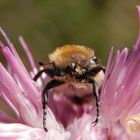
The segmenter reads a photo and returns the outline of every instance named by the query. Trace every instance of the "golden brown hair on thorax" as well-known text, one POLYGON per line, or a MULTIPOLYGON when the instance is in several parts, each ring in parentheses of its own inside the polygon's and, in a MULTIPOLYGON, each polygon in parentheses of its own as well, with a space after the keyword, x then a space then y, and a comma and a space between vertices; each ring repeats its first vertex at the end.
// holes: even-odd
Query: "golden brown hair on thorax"
POLYGON ((57 67, 64 68, 70 64, 70 63, 74 62, 78 64, 82 64, 80 63, 86 61, 89 59, 94 56, 94 50, 91 49, 84 46, 76 45, 66 45, 61 47, 60 47, 56 49, 53 53, 49 54, 50 63, 51 62, 53 62, 57 67))

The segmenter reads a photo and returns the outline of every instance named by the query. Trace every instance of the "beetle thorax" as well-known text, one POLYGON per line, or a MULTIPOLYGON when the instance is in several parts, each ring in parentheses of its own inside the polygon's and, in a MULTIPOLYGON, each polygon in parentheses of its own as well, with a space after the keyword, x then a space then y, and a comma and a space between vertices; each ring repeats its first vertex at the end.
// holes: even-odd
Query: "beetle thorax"
POLYGON ((55 64, 56 66, 61 68, 65 68, 67 66, 72 63, 75 63, 79 65, 83 65, 87 63, 88 60, 94 56, 94 51, 91 49, 83 47, 85 46, 73 45, 66 45, 57 49, 52 53, 49 56, 50 62, 56 63, 55 64))

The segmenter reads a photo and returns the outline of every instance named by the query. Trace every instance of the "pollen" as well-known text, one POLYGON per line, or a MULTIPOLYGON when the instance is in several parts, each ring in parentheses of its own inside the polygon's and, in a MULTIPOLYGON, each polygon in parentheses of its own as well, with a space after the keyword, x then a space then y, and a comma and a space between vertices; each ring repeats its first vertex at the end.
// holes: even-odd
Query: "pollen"
POLYGON ((136 132, 140 132, 140 114, 134 114, 136 115, 132 115, 127 117, 124 122, 126 130, 130 133, 136 132))
POLYGON ((61 67, 62 67, 62 68, 67 66, 69 64, 73 62, 75 62, 79 64, 81 64, 81 62, 85 61, 94 56, 94 50, 91 49, 84 46, 76 45, 66 45, 61 47, 60 47, 56 49, 53 53, 49 54, 49 56, 50 62, 54 62, 56 66, 61 67))

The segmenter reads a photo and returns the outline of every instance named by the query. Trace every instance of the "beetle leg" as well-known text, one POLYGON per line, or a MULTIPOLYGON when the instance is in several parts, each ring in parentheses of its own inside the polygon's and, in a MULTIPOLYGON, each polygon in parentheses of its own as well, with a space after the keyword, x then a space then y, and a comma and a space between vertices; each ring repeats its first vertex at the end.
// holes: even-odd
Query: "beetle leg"
POLYGON ((47 99, 48 101, 48 91, 53 88, 58 86, 64 83, 64 81, 56 80, 51 80, 46 86, 43 91, 42 96, 43 111, 43 126, 45 131, 47 131, 46 120, 47 109, 46 106, 48 103, 47 99))
POLYGON ((95 97, 96 103, 96 117, 94 121, 92 122, 96 125, 99 120, 99 116, 100 112, 99 108, 100 104, 100 96, 99 87, 95 80, 91 80, 93 81, 91 82, 93 86, 93 93, 95 97))
POLYGON ((41 75, 41 74, 45 72, 46 74, 46 69, 44 69, 40 71, 34 76, 33 80, 36 81, 37 81, 37 80, 41 75))
POLYGON ((59 69, 52 69, 46 68, 40 71, 34 76, 33 80, 35 81, 40 77, 42 73, 46 73, 49 77, 53 78, 55 76, 64 76, 65 74, 65 72, 63 70, 59 69))
POLYGON ((90 73, 90 75, 91 73, 93 77, 94 76, 99 72, 102 70, 105 74, 105 68, 101 66, 98 66, 88 71, 86 74, 90 73))

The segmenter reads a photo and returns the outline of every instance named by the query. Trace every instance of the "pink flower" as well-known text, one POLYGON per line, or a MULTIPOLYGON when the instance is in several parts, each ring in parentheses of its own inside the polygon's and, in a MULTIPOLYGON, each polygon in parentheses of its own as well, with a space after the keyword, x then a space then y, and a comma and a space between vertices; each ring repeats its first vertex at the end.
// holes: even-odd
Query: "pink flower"
MULTIPOLYGON (((140 135, 140 61, 140 32, 137 40, 132 50, 128 51, 128 48, 125 48, 121 51, 117 50, 116 56, 112 59, 113 49, 111 50, 106 69, 105 77, 101 93, 100 119, 97 125, 95 127, 92 123, 95 116, 95 108, 93 100, 89 99, 87 103, 76 105, 70 100, 73 95, 84 96, 91 90, 91 85, 76 84, 77 90, 68 89, 67 84, 58 87, 50 91, 48 99, 49 103, 47 110, 46 125, 47 123, 47 132, 43 129, 42 122, 42 109, 41 96, 43 87, 50 78, 44 75, 36 82, 32 80, 34 76, 38 71, 33 58, 22 37, 19 38, 21 46, 24 50, 31 65, 31 72, 27 71, 13 45, 3 30, 0 29, 1 34, 6 41, 6 45, 0 41, 0 50, 6 60, 8 65, 7 70, 0 62, 0 96, 10 110, 15 113, 15 117, 7 115, 1 107, 0 114, 0 140, 18 140, 22 139, 31 140, 58 140, 56 139, 65 140, 138 140, 140 135), (57 92, 61 92, 61 94, 54 94, 57 92)), ((140 23, 140 7, 138 6, 139 21, 140 23)))
MULTIPOLYGON (((119 127, 122 127, 124 130, 128 135, 130 137, 134 140, 139 139, 140 135, 140 31, 138 37, 138 38, 133 48, 129 52, 128 48, 125 48, 121 51, 118 50, 116 55, 114 59, 112 59, 113 48, 112 50, 111 50, 107 66, 106 71, 104 82, 101 94, 101 108, 102 118, 100 123, 105 127, 109 128, 117 122, 120 124, 119 127)), ((140 6, 137 6, 139 18, 139 23, 140 21, 140 6)))

